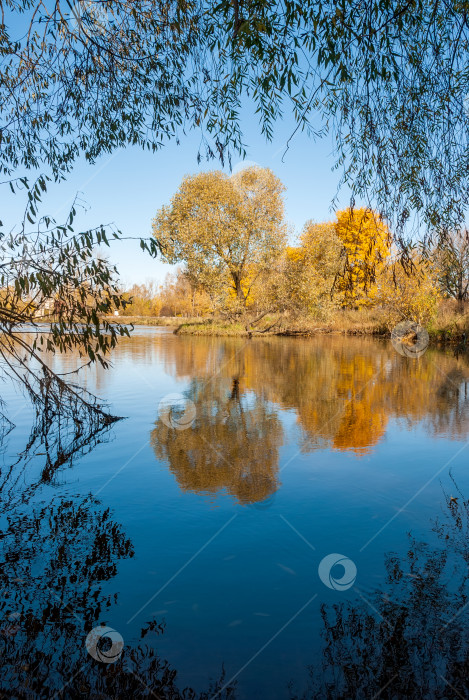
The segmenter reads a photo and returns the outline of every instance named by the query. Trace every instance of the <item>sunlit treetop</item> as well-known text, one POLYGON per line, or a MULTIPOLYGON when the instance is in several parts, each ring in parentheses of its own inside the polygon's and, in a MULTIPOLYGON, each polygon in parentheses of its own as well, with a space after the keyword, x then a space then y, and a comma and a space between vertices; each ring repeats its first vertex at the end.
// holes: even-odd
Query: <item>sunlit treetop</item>
POLYGON ((183 262, 187 267, 188 273, 196 279, 201 286, 212 290, 222 287, 231 287, 241 306, 245 308, 251 292, 251 288, 257 277, 270 268, 275 260, 279 258, 286 242, 286 225, 284 221, 283 185, 269 168, 251 167, 230 176, 220 171, 213 171, 185 177, 169 205, 164 205, 158 212, 152 223, 153 234, 164 260, 170 263, 183 262))
POLYGON ((385 262, 390 254, 391 242, 391 236, 389 230, 377 213, 365 208, 355 209, 347 209, 337 212, 337 220, 334 227, 335 232, 345 249, 345 264, 344 269, 338 281, 338 289, 343 292, 345 304, 358 307, 372 303, 378 290, 377 277, 382 270, 385 262))

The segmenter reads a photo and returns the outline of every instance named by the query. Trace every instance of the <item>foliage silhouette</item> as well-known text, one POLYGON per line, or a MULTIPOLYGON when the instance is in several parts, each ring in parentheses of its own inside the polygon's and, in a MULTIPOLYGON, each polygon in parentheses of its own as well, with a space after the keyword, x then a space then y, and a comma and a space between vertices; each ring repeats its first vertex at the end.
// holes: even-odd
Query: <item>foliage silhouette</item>
POLYGON ((332 699, 337 700, 380 697, 385 700, 395 698, 416 698, 455 699, 468 696, 469 640, 467 604, 469 600, 468 548, 469 504, 454 482, 457 497, 445 493, 445 509, 442 516, 435 520, 432 530, 437 536, 437 544, 429 544, 409 534, 409 548, 407 554, 401 557, 392 553, 386 555, 386 581, 383 589, 365 594, 367 602, 337 604, 331 607, 322 606, 324 648, 322 662, 311 667, 309 689, 300 696, 293 692, 292 700, 332 699))
MULTIPOLYGON (((109 509, 92 495, 50 496, 50 482, 58 472, 86 449, 92 449, 98 436, 92 435, 79 447, 74 443, 66 455, 54 462, 47 457, 45 469, 41 464, 42 460, 26 448, 14 465, 1 464, 0 473, 0 521, 2 528, 0 543, 0 696, 25 700, 33 698, 50 698, 56 695, 69 698, 147 697, 153 694, 163 699, 208 699, 224 687, 224 674, 212 683, 206 692, 199 693, 189 688, 178 688, 176 669, 158 655, 154 635, 164 634, 164 625, 155 620, 149 621, 141 631, 139 639, 127 641, 122 656, 113 664, 99 663, 90 656, 85 647, 86 635, 98 624, 110 619, 118 600, 118 594, 104 590, 117 574, 119 562, 134 556, 133 545, 109 509)), ((221 698, 233 697, 233 689, 229 686, 220 693, 221 698)), ((39 446, 35 439, 28 448, 39 446)), ((106 438, 99 430, 99 440, 106 438)))

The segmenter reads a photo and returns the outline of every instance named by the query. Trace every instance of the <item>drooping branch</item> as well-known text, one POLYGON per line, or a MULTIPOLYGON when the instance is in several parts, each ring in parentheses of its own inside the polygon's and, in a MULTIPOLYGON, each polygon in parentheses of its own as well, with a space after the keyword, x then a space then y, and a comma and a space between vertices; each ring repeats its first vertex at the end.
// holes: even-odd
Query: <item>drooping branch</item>
POLYGON ((72 381, 70 372, 62 374, 54 370, 50 358, 56 353, 73 353, 81 366, 95 362, 107 367, 108 356, 120 337, 129 335, 128 327, 119 323, 111 323, 102 317, 126 306, 126 301, 121 292, 116 268, 101 255, 96 255, 96 248, 121 238, 118 231, 101 227, 75 234, 72 226, 77 206, 74 202, 64 223, 58 224, 50 218, 39 215, 41 197, 46 188, 46 179, 42 177, 32 186, 22 179, 22 190, 28 195, 25 215, 18 229, 8 234, 0 230, 0 373, 19 383, 32 401, 37 417, 27 452, 31 451, 32 444, 39 439, 45 443, 48 468, 53 469, 70 458, 97 434, 116 420, 94 396, 72 381))

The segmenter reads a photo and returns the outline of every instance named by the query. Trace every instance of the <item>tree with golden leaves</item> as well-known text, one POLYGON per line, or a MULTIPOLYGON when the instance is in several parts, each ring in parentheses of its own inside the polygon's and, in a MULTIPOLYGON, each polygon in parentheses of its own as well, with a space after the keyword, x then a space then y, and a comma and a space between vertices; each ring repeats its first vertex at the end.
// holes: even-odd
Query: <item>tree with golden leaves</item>
POLYGON ((410 265, 404 267, 399 256, 391 258, 380 274, 379 283, 378 302, 383 306, 387 313, 387 325, 391 327, 401 320, 412 320, 422 324, 427 324, 434 318, 442 295, 438 280, 438 266, 429 260, 415 254, 410 259, 410 265))
POLYGON ((309 315, 326 320, 331 310, 336 307, 338 302, 334 294, 336 280, 344 265, 344 248, 334 229, 334 224, 329 222, 319 223, 308 221, 304 227, 297 246, 287 246, 274 274, 270 275, 269 282, 264 288, 272 300, 272 304, 280 311, 304 317, 309 315))
POLYGON ((367 208, 353 209, 348 208, 337 213, 337 220, 335 224, 335 232, 345 248, 346 256, 344 271, 338 282, 338 290, 344 294, 344 305, 355 308, 373 304, 378 291, 376 279, 390 254, 391 236, 387 226, 377 213, 367 208))
POLYGON ((170 204, 161 208, 153 221, 153 233, 161 249, 164 260, 170 263, 184 262, 190 274, 198 280, 206 289, 225 289, 228 297, 230 286, 241 309, 246 307, 256 281, 267 273, 284 248, 286 240, 286 229, 282 194, 285 188, 271 170, 255 166, 243 170, 230 176, 220 171, 213 171, 185 177, 170 204))
POLYGON ((331 311, 337 306, 338 300, 334 293, 337 281, 344 267, 345 258, 343 245, 336 233, 332 222, 316 223, 307 220, 300 237, 300 247, 287 249, 287 264, 285 270, 285 274, 288 284, 290 298, 297 304, 298 310, 326 319, 331 311))
POLYGON ((162 303, 158 295, 157 285, 153 282, 148 282, 144 284, 134 284, 124 292, 123 296, 126 302, 126 306, 121 313, 122 316, 156 316, 160 315, 162 303))

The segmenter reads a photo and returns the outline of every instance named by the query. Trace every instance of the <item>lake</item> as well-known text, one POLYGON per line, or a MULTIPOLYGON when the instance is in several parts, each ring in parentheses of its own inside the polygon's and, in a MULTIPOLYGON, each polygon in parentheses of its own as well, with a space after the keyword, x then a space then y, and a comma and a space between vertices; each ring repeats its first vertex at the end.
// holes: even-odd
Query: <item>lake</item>
MULTIPOLYGON (((430 348, 418 359, 401 356, 388 341, 332 335, 308 339, 269 337, 256 339, 180 337, 163 328, 139 328, 113 352, 111 369, 87 368, 78 380, 109 404, 113 415, 126 417, 108 428, 90 447, 53 470, 45 469, 45 447, 24 454, 33 419, 32 407, 19 390, 7 383, 1 387, 9 418, 16 424, 2 442, 0 690, 5 697, 332 698, 468 697, 467 593, 469 469, 469 357, 430 348)), ((76 367, 76 357, 50 359, 55 370, 70 371, 76 367)))

